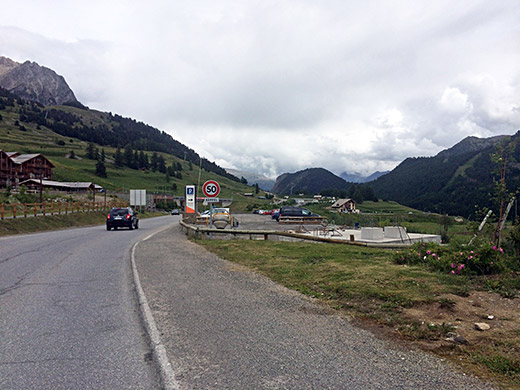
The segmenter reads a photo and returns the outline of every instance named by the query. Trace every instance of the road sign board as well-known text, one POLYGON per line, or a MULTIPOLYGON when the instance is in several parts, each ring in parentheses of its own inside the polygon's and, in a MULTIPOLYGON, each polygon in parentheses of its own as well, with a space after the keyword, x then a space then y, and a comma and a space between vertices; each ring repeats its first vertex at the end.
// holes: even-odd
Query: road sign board
POLYGON ((220 202, 220 199, 218 198, 204 198, 204 203, 202 204, 206 205, 210 203, 216 203, 220 202))
POLYGON ((146 206, 146 190, 130 190, 130 205, 133 206, 146 206))
POLYGON ((188 185, 186 186, 185 197, 185 210, 187 214, 192 214, 196 212, 195 190, 195 186, 193 185, 188 185))
POLYGON ((202 189, 205 196, 209 198, 214 198, 218 196, 220 192, 220 187, 218 183, 213 180, 209 180, 204 183, 204 184, 202 189))

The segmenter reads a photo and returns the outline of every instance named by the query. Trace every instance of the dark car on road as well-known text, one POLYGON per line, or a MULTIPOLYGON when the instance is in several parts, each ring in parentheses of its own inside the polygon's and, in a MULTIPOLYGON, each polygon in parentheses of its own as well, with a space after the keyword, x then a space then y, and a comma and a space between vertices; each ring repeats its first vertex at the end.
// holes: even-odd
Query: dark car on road
POLYGON ((276 220, 278 221, 279 217, 283 216, 286 217, 320 217, 318 216, 320 215, 314 214, 309 210, 305 208, 301 207, 293 206, 286 206, 281 208, 279 212, 276 216, 276 220))
POLYGON ((126 227, 130 229, 138 229, 139 223, 137 212, 134 212, 132 208, 128 207, 122 208, 112 208, 107 216, 106 227, 109 232, 113 227, 116 231, 118 227, 126 227))

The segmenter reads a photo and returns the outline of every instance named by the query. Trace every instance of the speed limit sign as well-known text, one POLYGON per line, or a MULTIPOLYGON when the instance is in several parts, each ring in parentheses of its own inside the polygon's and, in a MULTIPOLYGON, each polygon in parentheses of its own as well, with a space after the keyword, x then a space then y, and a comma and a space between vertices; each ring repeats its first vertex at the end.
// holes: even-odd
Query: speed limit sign
POLYGON ((220 187, 218 183, 213 180, 209 180, 204 183, 204 184, 202 188, 204 195, 209 198, 213 198, 218 196, 220 192, 220 187))

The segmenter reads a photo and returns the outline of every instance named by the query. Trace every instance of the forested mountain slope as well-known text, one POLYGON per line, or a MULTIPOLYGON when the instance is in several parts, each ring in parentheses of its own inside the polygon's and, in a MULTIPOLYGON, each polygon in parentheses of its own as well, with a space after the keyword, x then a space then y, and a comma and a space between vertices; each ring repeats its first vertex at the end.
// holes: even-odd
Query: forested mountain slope
POLYGON ((497 145, 504 145, 506 149, 510 147, 513 151, 507 157, 508 161, 506 181, 509 191, 516 192, 520 187, 520 166, 516 161, 520 161, 520 148, 518 144, 520 137, 520 131, 512 136, 502 136, 483 139, 475 137, 468 137, 450 149, 441 152, 433 157, 407 158, 397 167, 389 173, 370 183, 380 198, 396 201, 405 205, 426 211, 438 212, 470 216, 474 213, 475 205, 482 207, 492 207, 493 178, 498 178, 497 174, 493 173, 497 166, 491 160, 491 154, 497 152, 497 145))

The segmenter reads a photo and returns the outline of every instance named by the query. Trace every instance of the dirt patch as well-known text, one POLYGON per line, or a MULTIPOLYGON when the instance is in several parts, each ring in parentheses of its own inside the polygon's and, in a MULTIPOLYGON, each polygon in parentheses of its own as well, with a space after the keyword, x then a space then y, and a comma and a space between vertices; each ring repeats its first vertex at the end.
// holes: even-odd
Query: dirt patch
MULTIPOLYGON (((453 325, 453 333, 462 336, 472 345, 496 339, 501 340, 505 334, 514 335, 520 335, 520 300, 503 298, 495 293, 477 291, 472 293, 467 297, 462 297, 450 294, 440 296, 439 302, 407 309, 403 309, 403 314, 412 320, 434 325, 449 327, 453 325), (490 330, 482 331, 475 329, 475 323, 485 323, 490 326, 490 330)), ((429 340, 430 347, 437 347, 444 343, 453 341, 444 339, 438 340, 429 340)))

